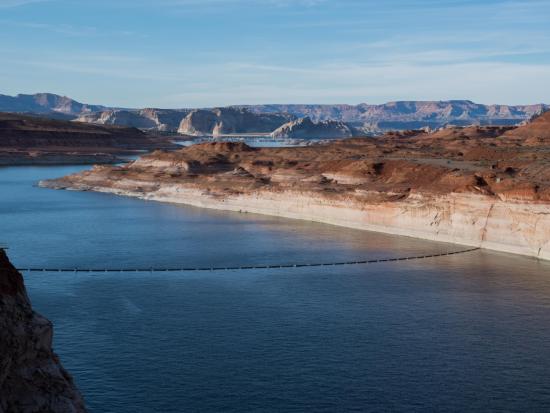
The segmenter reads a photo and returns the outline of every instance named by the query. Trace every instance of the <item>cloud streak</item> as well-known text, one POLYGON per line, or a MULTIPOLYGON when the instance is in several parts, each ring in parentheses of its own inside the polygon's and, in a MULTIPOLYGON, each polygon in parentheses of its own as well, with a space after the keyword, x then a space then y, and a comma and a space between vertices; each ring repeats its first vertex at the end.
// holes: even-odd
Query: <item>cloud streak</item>
POLYGON ((12 8, 38 3, 42 3, 51 0, 0 0, 0 8, 12 8))
POLYGON ((17 6, 49 0, 0 0, 0 7, 6 9, 0 22, 0 35, 4 39, 0 83, 0 93, 39 90, 59 91, 90 101, 106 102, 118 106, 212 106, 226 104, 278 102, 334 103, 384 102, 388 100, 469 98, 485 103, 529 103, 547 100, 550 86, 550 30, 545 19, 550 11, 550 1, 474 0, 388 0, 383 2, 371 0, 123 0, 116 1, 50 0, 47 8, 29 7, 18 11, 17 6))

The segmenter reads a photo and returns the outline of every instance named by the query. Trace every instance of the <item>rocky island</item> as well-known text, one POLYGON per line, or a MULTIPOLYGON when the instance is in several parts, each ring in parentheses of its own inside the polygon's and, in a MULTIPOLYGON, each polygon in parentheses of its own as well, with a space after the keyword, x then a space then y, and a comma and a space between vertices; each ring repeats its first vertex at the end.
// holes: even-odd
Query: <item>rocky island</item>
POLYGON ((358 134, 352 127, 340 121, 327 120, 325 121, 314 122, 308 117, 306 117, 291 121, 281 126, 271 133, 271 137, 275 139, 312 139, 310 138, 323 139, 346 138, 352 137, 358 134))
POLYGON ((0 248, 0 413, 30 413, 39 412, 78 413, 86 411, 83 400, 70 375, 61 365, 59 359, 52 349, 53 328, 50 321, 33 311, 21 275, 9 261, 4 251, 0 248))
POLYGON ((353 138, 299 148, 253 148, 241 143, 218 142, 196 145, 176 151, 158 151, 122 166, 97 166, 88 171, 40 183, 51 188, 101 191, 153 200, 186 204, 209 208, 274 215, 316 221, 348 227, 461 244, 550 259, 550 111, 521 126, 489 126, 447 127, 435 131, 421 130, 390 132, 378 138, 353 138))

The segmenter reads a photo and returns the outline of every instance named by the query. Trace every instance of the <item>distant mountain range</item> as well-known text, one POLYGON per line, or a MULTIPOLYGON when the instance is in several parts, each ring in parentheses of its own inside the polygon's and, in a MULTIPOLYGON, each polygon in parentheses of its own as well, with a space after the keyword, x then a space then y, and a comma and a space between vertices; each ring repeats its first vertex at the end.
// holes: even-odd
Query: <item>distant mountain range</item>
POLYGON ((41 114, 57 115, 70 117, 74 117, 84 113, 97 112, 107 109, 106 107, 99 105, 89 105, 78 102, 70 98, 49 93, 38 93, 33 95, 23 94, 19 94, 16 96, 0 95, 0 112, 32 113, 41 114))
POLYGON ((136 109, 123 109, 80 103, 70 98, 48 93, 41 93, 33 95, 0 96, 0 111, 34 114, 54 118, 68 119, 86 123, 135 127, 146 130, 194 135, 210 135, 272 132, 284 125, 302 118, 309 118, 311 122, 300 122, 291 125, 292 135, 309 136, 306 131, 300 132, 300 127, 323 134, 323 127, 331 128, 327 133, 332 136, 335 125, 326 121, 341 122, 335 130, 353 131, 360 134, 390 130, 420 129, 425 127, 437 128, 449 125, 514 125, 529 119, 549 109, 549 105, 541 104, 512 106, 506 105, 484 105, 465 100, 435 101, 409 101, 393 102, 377 105, 364 104, 354 105, 308 105, 292 104, 246 105, 208 109, 158 109, 154 108, 136 109))
POLYGON ((405 101, 393 102, 377 105, 364 104, 354 105, 260 105, 242 106, 255 113, 287 113, 300 117, 307 117, 316 122, 330 120, 339 121, 353 124, 357 126, 361 125, 385 130, 392 129, 415 129, 425 127, 435 128, 450 124, 459 126, 475 124, 484 125, 514 125, 550 109, 549 105, 541 104, 512 106, 504 105, 489 105, 479 104, 466 100, 453 100, 449 101, 405 101))

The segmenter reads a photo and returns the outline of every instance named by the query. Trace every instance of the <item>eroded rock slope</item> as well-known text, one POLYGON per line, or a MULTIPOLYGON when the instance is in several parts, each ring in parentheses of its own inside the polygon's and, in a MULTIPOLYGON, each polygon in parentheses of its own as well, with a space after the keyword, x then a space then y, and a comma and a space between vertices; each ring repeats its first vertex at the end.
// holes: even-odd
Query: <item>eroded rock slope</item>
POLYGON ((158 151, 129 164, 118 167, 101 167, 42 184, 51 187, 103 191, 161 201, 177 202, 211 208, 253 212, 319 221, 338 225, 476 246, 550 259, 550 134, 548 130, 550 111, 521 127, 497 126, 448 127, 433 132, 421 131, 392 132, 377 138, 354 138, 298 148, 252 148, 242 143, 219 142, 196 145, 173 152, 158 151))

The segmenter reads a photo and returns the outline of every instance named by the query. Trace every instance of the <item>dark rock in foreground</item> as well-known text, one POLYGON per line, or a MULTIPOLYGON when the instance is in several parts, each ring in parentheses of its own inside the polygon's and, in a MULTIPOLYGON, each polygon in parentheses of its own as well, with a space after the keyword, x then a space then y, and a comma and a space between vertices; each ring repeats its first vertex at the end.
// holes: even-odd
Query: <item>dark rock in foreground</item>
POLYGON ((33 311, 20 273, 11 264, 4 251, 0 249, 0 413, 20 413, 42 412, 77 413, 86 411, 83 400, 71 377, 60 363, 59 359, 52 349, 53 326, 50 321, 33 311))

